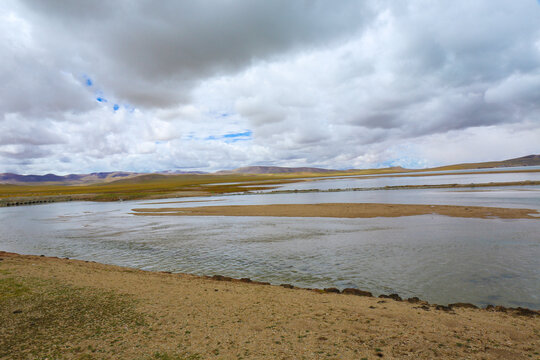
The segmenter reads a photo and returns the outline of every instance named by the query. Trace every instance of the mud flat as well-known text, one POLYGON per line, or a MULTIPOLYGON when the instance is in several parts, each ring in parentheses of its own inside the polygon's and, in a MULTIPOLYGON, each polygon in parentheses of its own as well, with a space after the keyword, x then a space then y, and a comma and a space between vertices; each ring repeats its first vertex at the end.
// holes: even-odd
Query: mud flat
POLYGON ((401 302, 398 296, 375 298, 364 292, 354 289, 339 295, 337 289, 316 290, 296 289, 291 285, 270 286, 244 279, 236 280, 221 276, 199 277, 191 275, 150 272, 83 261, 22 255, 0 252, 0 359, 54 358, 97 359, 107 358, 138 359, 284 359, 374 359, 378 358, 399 359, 405 358, 424 359, 521 359, 538 358, 540 346, 540 317, 537 311, 494 307, 484 311, 464 303, 451 306, 431 305, 416 299, 401 302))
POLYGON ((185 216, 259 216, 282 217, 319 217, 352 218, 393 217, 435 214, 453 217, 476 218, 529 219, 540 219, 538 211, 531 209, 525 209, 490 207, 468 206, 434 205, 402 204, 360 203, 323 203, 321 204, 287 204, 216 206, 205 206, 189 208, 137 208, 133 210, 135 215, 162 215, 185 216))

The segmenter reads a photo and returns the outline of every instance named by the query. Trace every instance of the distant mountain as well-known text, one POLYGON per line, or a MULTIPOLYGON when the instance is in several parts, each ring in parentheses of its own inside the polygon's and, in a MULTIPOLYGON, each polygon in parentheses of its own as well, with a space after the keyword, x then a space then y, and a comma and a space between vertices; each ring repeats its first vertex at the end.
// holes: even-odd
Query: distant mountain
POLYGON ((444 170, 467 169, 494 168, 507 167, 535 166, 540 166, 540 155, 527 155, 527 156, 516 158, 500 161, 496 161, 477 163, 468 163, 445 166, 434 168, 429 170, 444 170))
POLYGON ((39 175, 21 175, 10 173, 0 173, 0 183, 7 184, 26 184, 49 183, 74 184, 83 184, 99 182, 107 182, 125 178, 133 177, 138 175, 137 173, 125 172, 94 172, 96 173, 84 174, 71 174, 63 176, 53 174, 39 175))
POLYGON ((223 170, 214 173, 219 175, 230 174, 274 174, 297 173, 322 173, 333 172, 337 170, 307 167, 288 167, 266 166, 251 166, 247 167, 243 167, 231 170, 223 170))
POLYGON ((513 159, 511 159, 503 161, 504 165, 502 166, 508 166, 506 167, 515 166, 539 166, 540 164, 540 155, 530 155, 522 157, 513 159))
POLYGON ((12 173, 0 173, 0 182, 6 183, 29 182, 44 182, 61 181, 65 180, 65 177, 53 174, 39 175, 20 175, 12 173))
POLYGON ((191 175, 201 175, 208 174, 208 172, 200 171, 191 171, 173 170, 168 170, 166 171, 156 172, 157 174, 172 175, 186 174, 191 175))
MULTIPOLYGON (((77 185, 108 182, 123 180, 133 183, 149 181, 164 178, 169 175, 201 175, 209 173, 199 171, 187 171, 175 170, 173 171, 164 171, 151 174, 145 173, 119 172, 96 172, 88 174, 71 174, 63 176, 53 174, 39 175, 22 175, 11 173, 0 173, 0 184, 16 184, 29 185, 34 184, 49 183, 65 185, 77 185)), ((230 170, 224 170, 213 173, 217 175, 238 174, 273 174, 314 173, 321 174, 335 172, 336 170, 311 167, 289 167, 267 166, 249 166, 230 170)), ((529 155, 527 156, 501 161, 497 161, 478 163, 466 163, 433 168, 428 170, 444 170, 467 169, 492 168, 527 166, 540 166, 540 155, 529 155)), ((380 173, 402 171, 412 171, 398 167, 391 167, 393 168, 378 169, 380 173)), ((355 169, 353 170, 346 170, 343 172, 358 172, 363 170, 355 169)))

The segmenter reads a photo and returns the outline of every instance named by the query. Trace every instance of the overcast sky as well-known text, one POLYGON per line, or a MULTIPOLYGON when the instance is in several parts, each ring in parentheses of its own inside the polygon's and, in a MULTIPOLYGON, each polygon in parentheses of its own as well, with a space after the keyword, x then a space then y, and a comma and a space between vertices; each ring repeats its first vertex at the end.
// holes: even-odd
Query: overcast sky
POLYGON ((502 159, 540 153, 540 5, 537 0, 369 1, 214 0, 210 1, 58 0, 0 1, 0 172, 35 173, 80 173, 103 171, 217 170, 251 165, 312 166, 331 168, 361 168, 390 166, 419 167, 502 159))

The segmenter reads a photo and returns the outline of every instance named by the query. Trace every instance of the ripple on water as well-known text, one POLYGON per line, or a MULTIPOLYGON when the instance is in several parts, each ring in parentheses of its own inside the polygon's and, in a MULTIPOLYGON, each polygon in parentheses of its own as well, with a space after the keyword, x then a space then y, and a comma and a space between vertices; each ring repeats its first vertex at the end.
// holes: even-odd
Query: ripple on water
MULTIPOLYGON (((134 204, 80 203, 54 203, 35 207, 0 209, 0 219, 3 230, 0 234, 0 245, 3 250, 34 254, 65 256, 151 270, 161 270, 211 275, 220 274, 238 278, 245 277, 277 284, 288 283, 304 287, 354 287, 370 291, 375 294, 396 292, 404 297, 417 296, 436 303, 469 302, 480 304, 494 303, 510 306, 540 307, 540 223, 535 220, 462 219, 431 215, 399 218, 349 219, 314 218, 140 217, 127 215, 134 204)), ((390 198, 420 202, 435 199, 434 203, 461 203, 466 200, 484 205, 499 202, 517 207, 535 206, 540 209, 539 197, 515 196, 513 192, 471 194, 442 191, 398 192, 390 198)), ((282 196, 265 195, 260 197, 227 197, 221 204, 282 201, 282 196)), ((382 196, 367 192, 363 195, 342 193, 340 197, 353 201, 375 199, 382 196)), ((328 195, 317 194, 311 201, 336 201, 328 195)))

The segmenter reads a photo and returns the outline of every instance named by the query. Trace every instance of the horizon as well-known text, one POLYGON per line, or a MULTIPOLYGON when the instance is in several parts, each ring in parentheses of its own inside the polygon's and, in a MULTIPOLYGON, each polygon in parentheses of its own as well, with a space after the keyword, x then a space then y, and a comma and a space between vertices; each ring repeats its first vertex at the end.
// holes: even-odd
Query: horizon
POLYGON ((1 3, 0 27, 1 73, 4 83, 0 91, 0 173, 31 174, 84 174, 114 171, 148 173, 182 170, 212 172, 250 166, 311 167, 340 170, 397 167, 420 169, 457 164, 506 160, 540 152, 540 2, 532 0, 431 3, 415 0, 404 3, 384 1, 301 2, 244 0, 228 3, 162 1, 155 5, 143 0, 110 3, 106 1, 56 3, 33 0, 9 0, 1 3))
MULTIPOLYGON (((51 172, 45 173, 15 173, 5 172, 0 174, 12 174, 20 176, 40 176, 53 175, 58 176, 81 175, 103 174, 118 173, 130 173, 143 175, 148 174, 180 175, 183 173, 190 174, 200 173, 206 175, 212 175, 224 172, 245 168, 261 167, 265 168, 269 167, 284 168, 290 168, 294 169, 299 168, 307 168, 334 171, 369 170, 376 170, 396 168, 402 168, 405 170, 421 170, 455 165, 476 164, 473 162, 469 162, 465 163, 457 163, 445 164, 434 167, 408 168, 397 166, 370 168, 354 168, 350 167, 346 168, 325 168, 310 166, 286 167, 288 166, 258 165, 251 165, 236 167, 238 168, 221 169, 213 171, 203 171, 183 169, 170 170, 172 169, 153 171, 143 171, 139 172, 122 170, 104 171, 97 171, 85 173, 55 173, 51 172), (181 173, 174 173, 177 171, 181 173)), ((539 154, 530 154, 510 159, 497 159, 486 162, 499 162, 520 159, 534 156, 538 158, 539 154)), ((484 163, 483 161, 478 164, 484 163)))

